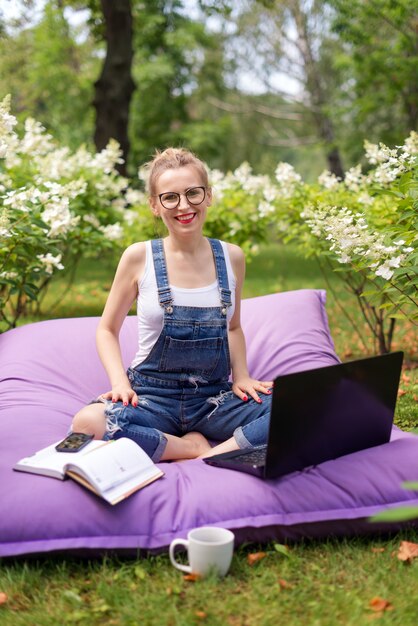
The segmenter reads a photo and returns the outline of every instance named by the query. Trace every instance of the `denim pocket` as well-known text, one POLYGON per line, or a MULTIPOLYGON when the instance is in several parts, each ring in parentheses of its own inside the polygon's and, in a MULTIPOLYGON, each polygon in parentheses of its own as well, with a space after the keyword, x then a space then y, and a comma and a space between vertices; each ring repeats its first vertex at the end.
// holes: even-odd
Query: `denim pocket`
POLYGON ((218 363, 221 354, 223 339, 219 337, 193 340, 178 340, 166 335, 160 362, 160 371, 184 372, 192 375, 196 374, 210 376, 215 369, 218 363))

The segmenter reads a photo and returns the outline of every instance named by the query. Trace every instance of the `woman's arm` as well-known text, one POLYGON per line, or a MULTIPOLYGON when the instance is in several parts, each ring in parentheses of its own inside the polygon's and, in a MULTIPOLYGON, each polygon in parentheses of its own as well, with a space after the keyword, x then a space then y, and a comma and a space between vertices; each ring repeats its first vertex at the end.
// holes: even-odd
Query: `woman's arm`
POLYGON ((109 378, 111 390, 101 395, 106 399, 116 401, 120 400, 126 404, 130 402, 134 405, 139 401, 129 382, 122 359, 119 341, 119 334, 122 324, 130 309, 137 295, 138 276, 142 275, 145 264, 145 243, 137 243, 127 248, 121 258, 114 279, 96 334, 96 342, 98 353, 109 378))
POLYGON ((237 246, 232 244, 228 244, 228 248, 232 265, 236 279, 235 304, 235 311, 229 325, 229 331, 228 336, 231 361, 233 384, 232 389, 236 395, 247 402, 249 396, 253 397, 257 402, 262 402, 257 392, 266 393, 270 393, 270 389, 273 385, 273 381, 259 381, 250 377, 248 370, 246 352, 245 338, 241 326, 240 316, 242 288, 245 276, 245 258, 241 249, 237 246))

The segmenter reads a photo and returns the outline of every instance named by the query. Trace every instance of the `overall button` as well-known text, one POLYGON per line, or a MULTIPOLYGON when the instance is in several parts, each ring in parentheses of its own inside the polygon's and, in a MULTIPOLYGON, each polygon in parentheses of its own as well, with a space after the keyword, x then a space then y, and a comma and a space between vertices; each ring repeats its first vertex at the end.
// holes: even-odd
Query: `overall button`
POLYGON ((173 307, 170 305, 165 308, 166 312, 170 314, 173 313, 173 307))

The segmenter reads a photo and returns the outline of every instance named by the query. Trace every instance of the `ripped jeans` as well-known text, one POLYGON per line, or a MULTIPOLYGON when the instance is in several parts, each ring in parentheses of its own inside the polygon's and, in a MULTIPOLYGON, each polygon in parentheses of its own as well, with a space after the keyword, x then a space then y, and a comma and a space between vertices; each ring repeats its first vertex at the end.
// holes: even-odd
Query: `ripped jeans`
POLYGON ((223 441, 233 436, 240 448, 249 448, 267 443, 272 395, 260 394, 263 403, 257 403, 251 398, 245 403, 231 391, 232 384, 228 382, 210 385, 200 385, 198 381, 185 381, 181 386, 176 382, 164 381, 145 376, 137 371, 129 369, 128 374, 133 388, 138 396, 138 406, 123 406, 122 402, 105 401, 106 429, 105 439, 116 439, 126 436, 136 441, 156 463, 160 460, 167 443, 164 433, 180 436, 192 431, 197 431, 212 440, 223 441))

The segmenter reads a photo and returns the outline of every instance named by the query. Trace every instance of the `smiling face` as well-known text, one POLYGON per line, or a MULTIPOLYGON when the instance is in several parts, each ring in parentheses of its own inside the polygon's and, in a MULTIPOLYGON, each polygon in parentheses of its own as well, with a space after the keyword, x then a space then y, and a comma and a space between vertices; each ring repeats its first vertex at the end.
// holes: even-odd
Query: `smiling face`
POLYGON ((205 198, 202 203, 196 205, 187 200, 185 195, 187 191, 193 188, 206 186, 197 168, 192 165, 188 165, 179 168, 169 169, 163 172, 156 181, 155 195, 150 198, 150 203, 154 214, 162 219, 171 234, 184 234, 201 233, 206 216, 206 212, 207 208, 211 203, 212 196, 210 188, 206 188, 205 198), (173 209, 165 209, 158 196, 170 192, 181 194, 179 205, 173 209))

